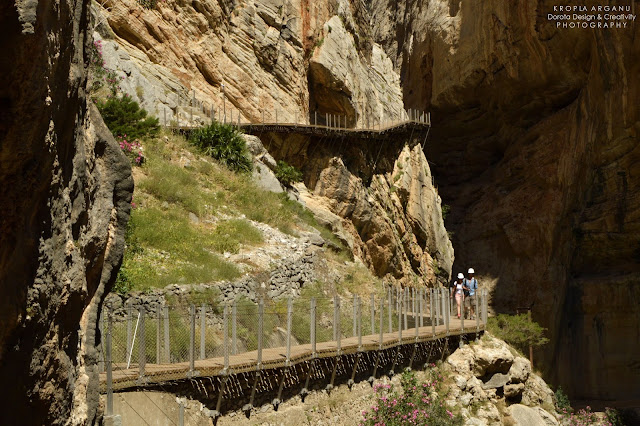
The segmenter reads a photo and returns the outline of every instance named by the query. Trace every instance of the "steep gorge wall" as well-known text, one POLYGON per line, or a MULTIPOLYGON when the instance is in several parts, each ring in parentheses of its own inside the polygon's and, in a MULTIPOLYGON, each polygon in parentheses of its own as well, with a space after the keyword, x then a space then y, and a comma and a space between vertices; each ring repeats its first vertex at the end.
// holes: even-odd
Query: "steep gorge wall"
POLYGON ((101 119, 97 109, 88 107, 85 95, 86 82, 88 1, 74 0, 41 1, 17 0, 0 4, 0 31, 3 46, 0 50, 0 382, 3 388, 0 404, 0 424, 85 424, 94 422, 98 414, 97 330, 98 314, 105 292, 109 290, 121 261, 133 187, 130 165, 101 119))
MULTIPOLYGON (((410 0, 331 1, 321 2, 265 0, 257 3, 180 0, 161 2, 155 11, 144 10, 134 0, 106 1, 102 13, 110 28, 97 28, 99 36, 109 37, 107 63, 135 77, 126 89, 160 117, 167 108, 170 119, 177 110, 172 91, 196 90, 196 97, 220 109, 223 104, 254 120, 273 119, 277 109, 281 120, 313 116, 314 111, 346 115, 350 124, 394 116, 404 107, 432 111, 434 129, 425 148, 445 203, 452 207, 446 226, 455 233, 456 271, 474 265, 483 283, 492 287, 493 305, 497 311, 514 311, 516 307, 533 306, 534 317, 550 329, 552 342, 541 355, 551 370, 548 377, 578 398, 623 398, 640 378, 640 369, 624 342, 637 340, 638 328, 621 326, 639 323, 634 307, 639 282, 637 170, 638 94, 638 29, 558 29, 545 18, 556 3, 549 1, 506 2, 502 1, 410 0), (568 364, 590 366, 588 377, 574 369, 553 369, 568 364)), ((328 167, 326 176, 340 177, 338 160, 328 167)), ((347 194, 333 191, 334 198, 347 194)))
MULTIPOLYGON (((107 0, 93 10, 96 38, 102 38, 106 65, 123 75, 122 89, 162 120, 172 120, 177 113, 183 123, 191 112, 180 107, 176 94, 181 94, 183 107, 194 93, 198 100, 236 117, 238 112, 255 122, 263 119, 284 121, 325 123, 325 114, 340 115, 342 125, 361 127, 403 117, 404 111, 400 78, 384 50, 372 41, 368 10, 361 1, 332 0, 319 2, 262 0, 253 3, 214 1, 197 2, 182 0, 161 1, 154 10, 143 9, 135 0, 113 1, 107 0)), ((341 235, 353 250, 378 276, 408 284, 421 281, 435 283, 437 274, 441 281, 448 279, 453 259, 453 250, 442 222, 439 197, 432 184, 431 172, 425 157, 408 134, 388 142, 343 140, 331 141, 293 136, 284 139, 264 134, 263 141, 275 159, 284 159, 304 170, 308 191, 304 191, 305 202, 341 235), (382 172, 370 168, 379 160, 388 166, 382 172), (405 143, 410 145, 406 161, 399 159, 405 143), (349 153, 340 152, 347 145, 349 153), (403 163, 410 169, 402 171, 403 163)))
POLYGON ((400 72, 406 105, 433 111, 433 138, 426 149, 445 203, 452 206, 446 227, 454 232, 455 271, 473 265, 480 274, 482 283, 491 285, 495 310, 513 312, 516 307, 533 306, 534 318, 550 329, 552 342, 542 354, 549 379, 567 389, 573 398, 631 399, 640 397, 640 367, 637 362, 640 316, 637 309, 640 289, 639 224, 640 202, 638 180, 640 153, 637 140, 640 128, 639 27, 630 23, 626 29, 558 29, 546 19, 556 2, 546 1, 506 2, 428 1, 401 1, 373 0, 374 40, 381 43, 400 72))
POLYGON ((421 147, 422 139, 409 136, 375 140, 350 137, 329 138, 294 135, 280 135, 268 133, 261 136, 265 146, 276 158, 284 160, 300 169, 305 177, 303 183, 296 185, 302 201, 314 214, 319 221, 330 227, 375 274, 390 283, 395 282, 405 285, 432 285, 448 281, 454 258, 454 252, 443 222, 440 197, 433 183, 430 167, 421 147))

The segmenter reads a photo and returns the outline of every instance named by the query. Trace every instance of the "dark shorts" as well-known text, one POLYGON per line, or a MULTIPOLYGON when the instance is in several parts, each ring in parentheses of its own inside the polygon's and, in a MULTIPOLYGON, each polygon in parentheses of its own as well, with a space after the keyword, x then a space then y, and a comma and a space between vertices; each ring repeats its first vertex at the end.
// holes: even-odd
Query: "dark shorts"
POLYGON ((468 306, 475 308, 476 306, 476 296, 474 295, 472 296, 466 296, 465 299, 465 306, 470 307, 468 306))

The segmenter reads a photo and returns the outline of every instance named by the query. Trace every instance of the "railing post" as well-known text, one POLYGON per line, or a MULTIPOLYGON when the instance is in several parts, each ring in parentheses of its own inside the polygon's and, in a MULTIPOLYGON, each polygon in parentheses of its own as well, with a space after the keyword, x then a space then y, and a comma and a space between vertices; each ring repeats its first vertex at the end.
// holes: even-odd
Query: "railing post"
POLYGON ((184 403, 181 399, 179 403, 178 423, 179 426, 184 426, 184 409, 185 411, 184 403))
POLYGON ((485 327, 488 320, 488 291, 486 288, 484 291, 485 294, 484 299, 484 317, 485 327))
POLYGON ((312 351, 312 357, 315 358, 316 356, 316 298, 312 296, 310 303, 311 304, 310 309, 311 320, 310 321, 310 336, 312 351))
POLYGON ((141 381, 144 379, 146 362, 146 340, 145 323, 145 319, 146 315, 143 307, 140 307, 139 336, 139 380, 141 381))
POLYGON ((410 303, 408 299, 409 299, 409 288, 405 287, 404 291, 402 292, 404 317, 404 329, 408 331, 408 311, 410 303))
POLYGON ((258 340, 257 347, 258 345, 257 352, 258 350, 257 359, 257 368, 259 371, 262 367, 262 356, 263 344, 264 322, 264 300, 261 298, 259 302, 258 309, 258 340))
POLYGON ((206 305, 202 303, 200 310, 200 359, 203 360, 206 358, 206 305))
POLYGON ((435 336, 435 321, 437 317, 437 316, 434 315, 434 299, 435 289, 431 287, 430 292, 430 315, 432 330, 432 334, 434 338, 435 336))
MULTIPOLYGON (((450 317, 451 319, 450 304, 446 303, 445 309, 446 313, 445 319, 446 323, 446 329, 447 337, 450 333, 450 317)), ((444 288, 443 294, 446 300, 450 299, 449 298, 448 295, 448 291, 444 288)))
POLYGON ((317 126, 317 110, 315 110, 314 113, 314 125, 317 126))
POLYGON ((132 338, 133 334, 132 323, 133 311, 133 307, 131 303, 128 303, 127 310, 127 358, 129 359, 132 352, 133 344, 132 338))
POLYGON ((398 332, 399 344, 401 344, 402 340, 402 333, 403 325, 402 321, 403 305, 403 299, 401 296, 401 292, 398 293, 399 296, 397 300, 397 311, 399 324, 398 327, 398 332))
POLYGON ((391 333, 393 332, 392 323, 392 289, 390 285, 388 292, 388 332, 391 333))
MULTIPOLYGON (((464 294, 461 300, 462 300, 462 306, 460 320, 461 330, 463 334, 464 332, 464 321, 465 313, 464 304, 465 306, 464 294)), ((461 340, 462 342, 462 339, 461 340)))
POLYGON ((375 334, 375 297, 373 293, 372 292, 370 296, 371 310, 371 335, 375 334))
POLYGON ((383 340, 383 336, 384 330, 383 332, 384 314, 384 296, 380 301, 380 321, 379 342, 379 350, 382 350, 383 340))
POLYGON ((354 294, 353 299, 353 332, 352 336, 355 337, 357 334, 357 295, 354 294))
POLYGON ((237 353, 237 303, 235 299, 234 299, 232 303, 232 355, 236 355, 237 353))
POLYGON ((419 319, 419 326, 422 327, 424 326, 424 304, 423 306, 424 298, 424 289, 420 287, 419 296, 419 312, 420 316, 419 319))
POLYGON ((479 302, 480 293, 479 289, 475 289, 475 310, 476 328, 476 332, 478 333, 480 329, 480 314, 478 300, 479 302))
POLYGON ((189 376, 193 375, 195 368, 195 327, 196 329, 195 320, 195 305, 191 303, 190 308, 190 334, 189 357, 189 376))
POLYGON ((106 339, 105 358, 107 398, 106 396, 106 415, 109 416, 113 415, 113 392, 112 369, 112 323, 113 323, 111 314, 107 309, 103 314, 108 316, 106 339))
POLYGON ((157 310, 156 315, 157 324, 156 322, 156 364, 160 364, 161 362, 161 328, 162 316, 160 308, 158 306, 157 310))
POLYGON ((337 303, 337 318, 338 322, 337 333, 337 340, 336 338, 337 344, 337 351, 339 356, 341 353, 341 339, 340 318, 340 298, 338 295, 336 299, 337 303))
POLYGON ((360 297, 357 298, 358 314, 358 334, 358 351, 361 351, 362 347, 362 316, 361 301, 360 297))
POLYGON ((333 332, 333 340, 337 342, 337 338, 339 325, 338 320, 339 322, 338 313, 338 301, 337 296, 334 296, 334 304, 333 302, 334 307, 334 311, 333 332))
POLYGON ((223 313, 223 322, 224 344, 224 374, 227 374, 229 369, 229 353, 228 318, 228 305, 229 304, 225 303, 223 313))
POLYGON ((165 358, 167 363, 171 362, 170 356, 170 352, 169 323, 169 311, 167 306, 164 306, 163 310, 164 312, 164 342, 165 358))
POLYGON ((293 309, 292 298, 290 295, 288 299, 287 318, 287 337, 286 360, 286 365, 288 366, 290 365, 291 345, 291 338, 292 332, 291 328, 292 326, 292 313, 293 309))

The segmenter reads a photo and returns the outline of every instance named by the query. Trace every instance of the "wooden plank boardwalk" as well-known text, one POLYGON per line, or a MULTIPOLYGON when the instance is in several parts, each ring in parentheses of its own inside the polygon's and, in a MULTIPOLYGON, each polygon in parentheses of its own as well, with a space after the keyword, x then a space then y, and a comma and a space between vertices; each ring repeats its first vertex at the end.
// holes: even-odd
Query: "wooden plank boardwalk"
MULTIPOLYGON (((339 136, 338 135, 358 138, 363 139, 374 139, 387 137, 393 134, 399 134, 412 133, 421 134, 428 131, 431 126, 429 119, 423 120, 406 120, 402 121, 385 123, 377 126, 361 128, 356 128, 332 126, 317 124, 307 124, 284 122, 259 123, 233 122, 227 123, 236 126, 245 133, 256 135, 262 133, 292 133, 308 135, 339 136)), ((167 126, 168 129, 185 133, 189 132, 201 126, 167 126)))
MULTIPOLYGON (((480 320, 467 320, 462 324, 460 319, 451 316, 448 326, 441 324, 434 327, 430 325, 402 330, 401 339, 398 331, 345 338, 338 341, 319 342, 316 346, 316 354, 313 353, 311 343, 291 347, 290 352, 289 363, 287 363, 286 347, 262 349, 262 370, 276 369, 293 365, 315 359, 331 358, 351 354, 384 350, 400 346, 439 340, 451 336, 472 335, 484 331, 486 325, 480 320)), ((125 364, 113 364, 113 390, 121 390, 189 378, 189 361, 171 364, 146 364, 144 377, 140 380, 138 365, 132 363, 128 369, 125 364)), ((229 356, 229 370, 224 372, 224 356, 195 361, 195 375, 200 377, 228 375, 254 371, 258 368, 258 351, 253 351, 229 356)), ((100 373, 100 386, 103 393, 106 389, 106 373, 100 373)))

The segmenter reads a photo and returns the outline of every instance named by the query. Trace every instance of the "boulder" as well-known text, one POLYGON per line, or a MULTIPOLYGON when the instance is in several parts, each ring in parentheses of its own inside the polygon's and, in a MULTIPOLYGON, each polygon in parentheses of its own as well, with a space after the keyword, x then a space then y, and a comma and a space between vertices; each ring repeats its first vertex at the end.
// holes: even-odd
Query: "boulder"
POLYGON ((259 187, 270 192, 281 193, 285 191, 282 185, 270 168, 266 166, 263 162, 254 159, 253 166, 253 178, 256 183, 259 187))
POLYGON ((523 383, 518 383, 516 384, 506 384, 504 387, 504 396, 509 399, 513 399, 517 398, 521 395, 524 390, 525 386, 523 383))
POLYGON ((551 407, 555 406, 555 396, 553 392, 542 378, 534 374, 531 374, 525 384, 525 388, 522 395, 521 403, 528 406, 537 406, 546 405, 551 407))
POLYGON ((514 404, 509 406, 507 410, 513 421, 515 426, 546 426, 547 424, 545 421, 535 409, 519 404, 514 404))
POLYGON ((496 373, 486 382, 482 386, 483 389, 495 389, 503 387, 507 384, 509 380, 509 376, 506 374, 496 373))
POLYGON ((495 373, 508 373, 514 361, 514 357, 506 343, 497 339, 490 340, 492 341, 482 345, 472 345, 475 357, 475 362, 473 366, 473 371, 476 376, 482 376, 495 373))
POLYGON ((544 409, 540 407, 533 407, 533 408, 540 416, 544 421, 546 426, 558 426, 559 422, 554 416, 544 409))
POLYGON ((522 357, 515 357, 514 361, 509 370, 508 374, 510 377, 510 383, 522 383, 526 382, 532 370, 531 367, 531 363, 526 359, 522 357))

